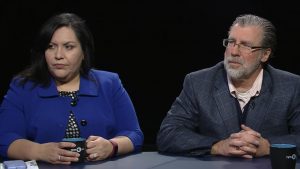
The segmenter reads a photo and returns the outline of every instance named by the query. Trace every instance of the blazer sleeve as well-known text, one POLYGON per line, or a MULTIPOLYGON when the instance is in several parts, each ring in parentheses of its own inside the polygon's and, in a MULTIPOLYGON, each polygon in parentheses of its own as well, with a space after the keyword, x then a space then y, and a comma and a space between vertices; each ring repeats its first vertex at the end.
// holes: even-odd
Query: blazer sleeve
POLYGON ((116 136, 127 136, 132 142, 134 146, 134 151, 140 151, 142 146, 144 137, 139 125, 138 119, 132 102, 127 92, 123 86, 120 79, 118 75, 117 74, 113 80, 113 94, 112 98, 113 98, 112 104, 114 115, 116 119, 117 131, 116 136))
POLYGON ((4 99, 0 108, 0 155, 5 158, 7 157, 7 151, 9 147, 12 142, 18 139, 25 138, 26 132, 26 120, 23 111, 24 99, 29 97, 23 95, 25 93, 23 88, 19 86, 17 80, 13 80, 10 84, 10 87, 4 99))
POLYGON ((157 142, 158 150, 162 153, 173 153, 187 155, 202 155, 210 153, 211 146, 218 139, 199 134, 197 131, 199 121, 197 120, 201 113, 197 105, 197 99, 195 96, 195 90, 197 90, 193 88, 193 81, 191 75, 187 75, 184 81, 183 88, 180 94, 176 99, 167 114, 162 123, 159 131, 157 137, 157 142))
POLYGON ((278 94, 273 98, 272 107, 268 115, 268 119, 267 123, 263 125, 264 127, 263 131, 261 131, 271 144, 274 143, 286 143, 295 144, 297 147, 297 152, 300 156, 300 78, 290 81, 286 80, 284 89, 278 90, 282 92, 278 94))

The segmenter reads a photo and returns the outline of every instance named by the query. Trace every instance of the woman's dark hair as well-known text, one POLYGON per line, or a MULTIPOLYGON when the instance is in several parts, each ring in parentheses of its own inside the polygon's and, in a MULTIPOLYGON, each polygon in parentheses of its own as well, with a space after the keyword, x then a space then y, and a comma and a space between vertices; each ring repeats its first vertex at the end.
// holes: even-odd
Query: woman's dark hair
POLYGON ((30 67, 19 73, 19 77, 21 77, 20 85, 24 85, 29 80, 33 81, 37 85, 47 86, 50 84, 51 76, 48 70, 48 67, 45 58, 45 52, 48 47, 54 33, 58 29, 62 27, 70 27, 74 32, 80 43, 84 56, 80 69, 80 74, 87 77, 88 73, 91 68, 91 62, 94 52, 94 42, 93 37, 84 20, 75 14, 71 13, 63 13, 54 16, 44 23, 37 37, 31 50, 31 63, 30 67))

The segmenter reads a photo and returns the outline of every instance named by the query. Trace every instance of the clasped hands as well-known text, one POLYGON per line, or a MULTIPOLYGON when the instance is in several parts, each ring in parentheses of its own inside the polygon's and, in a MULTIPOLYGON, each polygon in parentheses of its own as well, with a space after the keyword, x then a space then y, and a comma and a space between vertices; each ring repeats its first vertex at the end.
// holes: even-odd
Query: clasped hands
POLYGON ((242 130, 240 132, 231 134, 227 139, 219 141, 213 145, 211 150, 211 154, 227 156, 231 156, 248 158, 259 157, 264 156, 269 154, 269 147, 270 145, 268 141, 261 136, 261 134, 248 127, 244 125, 240 125, 242 130))

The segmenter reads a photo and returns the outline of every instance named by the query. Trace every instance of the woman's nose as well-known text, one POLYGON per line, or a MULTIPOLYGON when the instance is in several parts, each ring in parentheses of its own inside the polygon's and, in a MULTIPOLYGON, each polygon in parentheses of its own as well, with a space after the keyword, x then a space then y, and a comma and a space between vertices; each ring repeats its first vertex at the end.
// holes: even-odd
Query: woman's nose
POLYGON ((55 53, 55 58, 58 59, 62 59, 63 57, 63 52, 61 48, 59 47, 58 47, 55 53))

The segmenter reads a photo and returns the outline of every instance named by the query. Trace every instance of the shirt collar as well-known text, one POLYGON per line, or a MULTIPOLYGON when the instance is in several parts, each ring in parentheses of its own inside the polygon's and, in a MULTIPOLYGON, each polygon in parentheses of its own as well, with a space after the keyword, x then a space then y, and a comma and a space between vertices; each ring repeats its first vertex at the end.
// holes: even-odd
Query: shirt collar
MULTIPOLYGON (((263 77, 263 68, 258 75, 251 88, 247 91, 244 93, 248 93, 248 94, 250 97, 257 96, 259 95, 261 90, 263 77)), ((236 97, 236 95, 238 92, 232 83, 232 82, 228 75, 227 76, 228 84, 230 92, 232 96, 236 97)))

